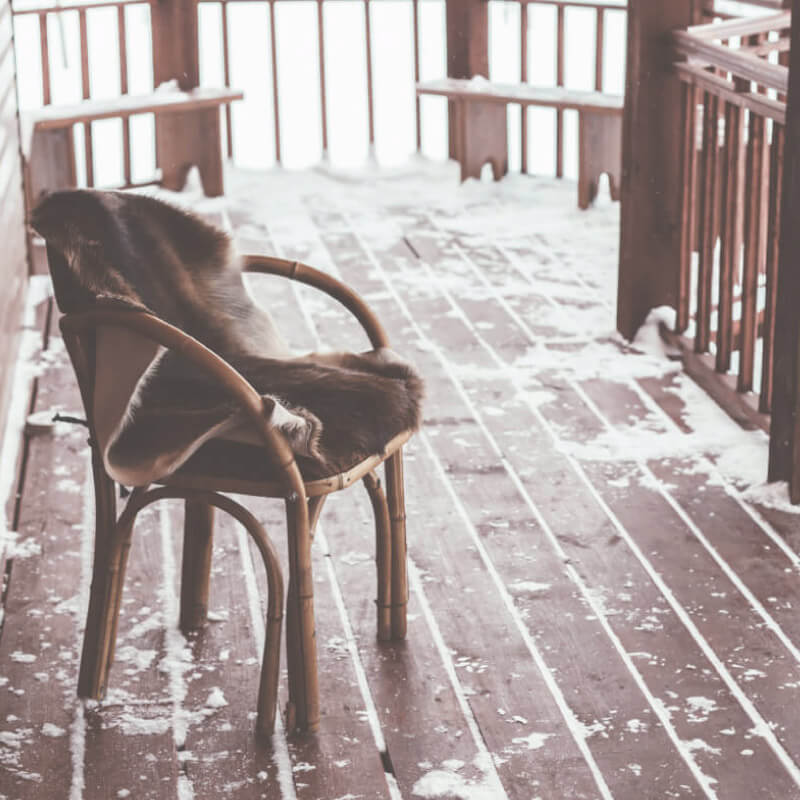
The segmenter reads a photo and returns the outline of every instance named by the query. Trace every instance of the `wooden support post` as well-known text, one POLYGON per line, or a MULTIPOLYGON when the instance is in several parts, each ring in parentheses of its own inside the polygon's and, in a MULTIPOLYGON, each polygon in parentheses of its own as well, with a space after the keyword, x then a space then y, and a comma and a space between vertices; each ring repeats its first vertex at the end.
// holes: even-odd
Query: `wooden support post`
POLYGON ((672 0, 665 2, 630 0, 628 8, 628 45, 625 111, 623 123, 622 208, 618 293, 617 328, 627 338, 632 338, 652 308, 662 305, 676 305, 681 254, 681 192, 682 96, 679 81, 670 71, 669 31, 691 25, 700 19, 703 4, 697 0, 672 0))
MULTIPOLYGON (((796 222, 800 209, 800 47, 792 49, 790 56, 790 72, 786 119, 779 259, 778 267, 773 372, 773 394, 770 436, 769 481, 785 480, 789 482, 791 501, 796 503, 800 502, 800 363, 800 318, 796 312, 800 303, 800 227, 796 222)), ((800 14, 793 14, 792 33, 793 41, 800 41, 800 14)))
MULTIPOLYGON (((479 75, 489 78, 488 39, 488 2, 484 0, 446 0, 447 72, 448 77, 467 79, 479 75)), ((451 158, 458 158, 454 103, 449 102, 449 150, 451 158)))
POLYGON ((189 90, 199 85, 199 61, 197 0, 155 0, 151 6, 151 15, 154 87, 158 87, 161 83, 172 80, 177 80, 181 90, 189 90))
MULTIPOLYGON (((220 196, 224 191, 221 163, 221 152, 219 108, 168 115, 156 115, 156 161, 162 172, 162 184, 172 191, 180 191, 184 186, 188 172, 192 165, 198 166, 204 191, 207 196, 220 196)), ((199 86, 198 1, 194 0, 155 0, 151 6, 154 83, 156 87, 167 81, 176 80, 181 90, 187 91, 199 86)))

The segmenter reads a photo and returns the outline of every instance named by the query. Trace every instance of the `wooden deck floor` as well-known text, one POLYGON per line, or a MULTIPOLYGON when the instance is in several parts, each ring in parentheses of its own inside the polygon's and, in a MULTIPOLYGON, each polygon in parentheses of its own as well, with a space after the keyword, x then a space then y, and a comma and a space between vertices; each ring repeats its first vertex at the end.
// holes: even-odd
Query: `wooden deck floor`
MULTIPOLYGON (((408 641, 381 645, 375 639, 373 544, 367 494, 357 487, 330 499, 315 545, 317 631, 323 714, 319 736, 257 743, 253 715, 263 629, 263 586, 241 529, 218 516, 210 622, 187 641, 176 630, 181 508, 172 503, 145 513, 135 535, 109 697, 101 704, 79 704, 74 693, 91 558, 92 504, 84 429, 64 424, 28 440, 15 546, 9 553, 0 657, 0 794, 4 798, 244 798, 462 798, 466 800, 601 798, 800 798, 800 618, 797 613, 800 533, 796 516, 751 501, 726 462, 759 458, 766 442, 755 433, 738 456, 726 421, 666 362, 633 353, 613 338, 613 274, 617 228, 614 207, 577 212, 573 186, 532 180, 456 190, 450 178, 386 181, 369 188, 320 176, 234 175, 229 199, 198 206, 233 229, 246 250, 258 248, 330 269, 361 291, 383 317, 397 349, 419 364, 428 382, 426 423, 408 449, 407 484, 411 595, 408 641)), ((329 303, 277 280, 261 279, 254 286, 298 348, 314 349, 321 341, 363 350, 357 329, 329 303)), ((78 412, 80 399, 53 324, 39 354, 34 409, 78 412)), ((252 503, 282 550, 281 505, 266 501, 252 503)))

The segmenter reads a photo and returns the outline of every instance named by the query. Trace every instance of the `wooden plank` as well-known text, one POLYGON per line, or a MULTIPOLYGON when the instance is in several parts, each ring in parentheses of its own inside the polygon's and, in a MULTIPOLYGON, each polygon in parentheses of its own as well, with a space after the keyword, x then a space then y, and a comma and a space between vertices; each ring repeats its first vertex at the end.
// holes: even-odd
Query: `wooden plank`
POLYGON ((693 344, 684 338, 673 333, 661 325, 660 332, 663 339, 681 351, 685 371, 691 377, 724 409, 727 414, 745 429, 759 429, 768 430, 770 424, 769 417, 759 411, 757 398, 753 394, 739 392, 736 377, 717 372, 713 355, 695 353, 693 344))
MULTIPOLYGON (((176 716, 174 670, 180 667, 174 647, 170 647, 172 620, 165 605, 168 601, 163 584, 164 560, 158 514, 146 509, 137 520, 123 594, 114 661, 110 674, 107 697, 98 705, 87 707, 85 714, 84 772, 84 800, 101 800, 124 796, 126 790, 133 796, 158 800, 177 796, 181 764, 175 738, 175 726, 182 722, 176 716)), ((81 489, 91 497, 92 487, 89 480, 81 489)))
POLYGON ((126 95, 110 99, 93 99, 70 105, 53 105, 22 113, 23 121, 27 130, 43 130, 64 128, 80 122, 127 116, 143 113, 167 113, 214 107, 243 98, 243 93, 237 90, 200 88, 189 92, 163 91, 140 95, 126 95))
POLYGON ((537 87, 530 84, 510 84, 491 82, 484 80, 462 80, 450 78, 417 82, 417 94, 427 94, 457 99, 495 102, 504 104, 509 103, 579 110, 585 109, 599 112, 618 113, 623 109, 623 100, 621 96, 605 94, 599 92, 571 90, 561 87, 537 87))
MULTIPOLYGON (((616 534, 637 541, 640 554, 635 560, 650 565, 648 575, 661 575, 672 597, 665 605, 633 579, 636 608, 663 608, 658 624, 666 626, 651 645, 635 641, 641 630, 627 630, 627 621, 616 614, 608 620, 630 652, 654 652, 667 671, 639 667, 656 697, 666 689, 673 675, 684 672, 683 665, 696 665, 699 657, 706 667, 685 696, 687 709, 696 690, 705 697, 714 697, 722 712, 738 719, 734 726, 740 735, 751 723, 738 701, 730 675, 716 674, 707 648, 694 631, 698 631, 727 657, 729 674, 742 644, 738 621, 727 629, 696 606, 697 579, 702 563, 700 545, 684 539, 677 553, 674 543, 684 523, 659 497, 653 486, 631 484, 622 488, 614 487, 636 462, 625 458, 618 460, 589 460, 579 463, 596 496, 602 498, 622 524, 616 534), (692 628, 677 616, 678 607, 692 620, 692 628)), ((570 443, 591 443, 605 428, 568 384, 555 373, 539 373, 538 380, 555 390, 558 399, 540 406, 540 413, 556 440, 551 443, 523 407, 513 414, 514 428, 490 414, 484 417, 487 429, 494 431, 509 462, 520 465, 518 474, 536 476, 531 491, 538 501, 550 493, 550 502, 541 506, 561 518, 567 510, 552 493, 570 496, 570 507, 581 500, 581 484, 561 479, 553 486, 547 475, 560 456, 547 450, 555 444, 556 452, 569 452, 570 443)), ((702 755, 693 755, 704 773, 722 781, 716 788, 725 796, 749 796, 750 792, 793 791, 793 783, 787 773, 773 773, 766 764, 779 762, 768 745, 762 748, 752 769, 762 774, 750 775, 745 768, 738 779, 753 782, 747 790, 736 780, 723 788, 730 776, 729 769, 740 769, 738 750, 744 746, 742 737, 736 744, 719 735, 720 727, 714 724, 708 734, 714 736, 726 774, 702 755), (774 779, 784 787, 780 790, 771 785, 774 779)), ((489 346, 502 355, 509 335, 491 296, 476 300, 477 287, 485 285, 460 273, 459 280, 446 282, 458 305, 452 311, 465 313, 467 318, 495 324, 480 327, 489 346), (479 314, 475 317, 467 302, 470 297, 479 314)), ((625 547, 614 548, 614 563, 591 563, 596 554, 588 541, 577 551, 567 550, 584 575, 618 587, 612 571, 622 568, 630 581, 638 568, 628 561, 634 551, 625 547)), ((467 391, 479 409, 498 403, 491 396, 514 396, 496 371, 486 390, 467 382, 467 391)), ((484 349, 476 350, 462 343, 447 349, 456 363, 471 364, 472 370, 493 368, 484 349)), ((509 266, 496 258, 476 260, 476 270, 501 284, 508 279, 509 266)), ((670 719, 680 739, 686 740, 695 723, 674 713, 670 719)), ((571 532, 593 530, 589 507, 581 509, 581 522, 570 527, 571 532)), ((701 572, 711 580, 726 582, 707 555, 701 572)), ((438 323, 430 333, 442 346, 449 337, 438 323)), ((442 319, 447 312, 441 306, 436 318, 427 313, 424 318, 442 319)), ((504 362, 511 363, 517 350, 513 347, 504 362)), ((620 414, 629 408, 617 400, 620 414)), ((789 734, 785 742, 792 749, 794 741, 789 734)))
POLYGON ((629 3, 626 98, 623 132, 623 170, 621 194, 622 206, 618 293, 617 329, 630 340, 653 307, 664 305, 677 306, 681 257, 681 152, 682 146, 680 85, 664 69, 667 58, 666 34, 672 29, 692 24, 696 10, 691 0, 681 0, 667 4, 654 4, 645 0, 633 0, 629 3))
MULTIPOLYGON (((470 421, 470 411, 465 408, 432 355, 424 352, 415 357, 427 378, 429 413, 434 415, 426 427, 434 450, 442 460, 447 474, 485 540, 492 541, 492 554, 509 588, 534 583, 539 569, 529 562, 520 563, 520 552, 535 553, 536 562, 541 561, 549 582, 554 582, 553 599, 570 626, 581 626, 585 616, 566 599, 575 595, 557 565, 557 554, 548 553, 548 548, 533 545, 541 538, 528 512, 521 509, 519 496, 497 462, 497 456, 488 451, 480 430, 470 421), (527 547, 519 543, 524 531, 533 538, 527 547), (457 443, 453 444, 453 426, 458 423, 457 443), (497 516, 498 497, 504 512, 497 516)), ((576 659, 567 642, 559 642, 559 634, 544 622, 554 607, 540 598, 529 605, 517 600, 540 624, 532 623, 531 627, 554 673, 580 722, 590 728, 599 721, 598 709, 619 709, 619 714, 643 715, 642 699, 634 685, 626 680, 615 653, 596 626, 593 634, 562 631, 567 638, 591 643, 592 652, 597 647, 597 657, 576 659), (604 676, 595 682, 587 675, 579 676, 581 665, 604 664, 604 676), (614 697, 597 695, 614 691, 614 697)), ((504 674, 505 652, 513 651, 516 637, 512 631, 511 644, 499 650, 491 644, 500 635, 504 642, 510 634, 494 633, 498 612, 485 614, 472 607, 470 594, 457 599, 461 610, 457 615, 452 607, 452 590, 438 594, 433 584, 429 590, 432 604, 449 647, 461 654, 469 653, 487 667, 481 681, 490 698, 508 697, 509 689, 500 689, 495 682, 498 674, 504 674), (481 620, 467 631, 456 622, 462 615, 481 620), (492 632, 485 641, 480 641, 482 629, 492 632)), ((683 771, 684 767, 677 756, 655 765, 645 755, 653 750, 642 742, 633 741, 623 722, 615 724, 616 714, 603 714, 603 737, 591 737, 588 744, 604 775, 612 777, 621 794, 642 792, 640 780, 650 780, 668 786, 691 780, 683 771), (649 778, 641 779, 619 761, 619 754, 626 748, 629 762, 639 763, 640 754, 649 778)), ((407 330, 408 322, 398 311, 392 300, 385 300, 386 292, 380 281, 362 268, 365 256, 349 233, 334 222, 328 222, 328 233, 322 237, 336 255, 337 264, 361 291, 376 298, 376 306, 391 331, 407 330)), ((424 286, 404 294, 418 320, 436 320, 431 336, 440 343, 446 341, 447 351, 460 354, 454 358, 460 363, 471 363, 478 355, 463 324, 424 286)), ((497 702, 481 703, 477 694, 469 694, 470 705, 493 752, 499 755, 514 749, 508 723, 498 719, 497 702)), ((505 390, 505 381, 498 375, 487 394, 486 385, 467 380, 467 392, 483 407, 501 408, 505 412, 497 427, 509 434, 506 414, 517 420, 521 408, 513 393, 505 390)), ((555 788, 546 782, 555 796, 570 796, 569 781, 578 779, 586 786, 586 768, 576 761, 572 775, 562 775, 567 784, 558 784, 558 767, 537 751, 529 760, 541 765, 542 781, 556 780, 555 788)), ((433 576, 442 574, 444 562, 459 561, 455 551, 450 555, 444 548, 459 546, 438 542, 436 551, 426 558, 424 543, 432 538, 422 536, 416 550, 412 538, 411 557, 424 559, 433 576)), ((477 566, 465 564, 460 572, 461 578, 444 579, 445 586, 474 585, 481 603, 493 603, 490 589, 480 590, 484 580, 477 566)), ((501 765, 497 768, 507 791, 520 790, 528 763, 524 760, 501 765)), ((398 251, 380 248, 379 259, 391 271, 409 269, 398 251)), ((530 707, 512 692, 509 715, 530 713, 530 707)), ((513 657, 515 673, 532 666, 524 657, 513 657)), ((430 483, 431 467, 426 464, 420 470, 419 481, 430 483)), ((537 695, 533 705, 544 706, 545 700, 537 695)), ((366 221, 360 228, 362 236, 371 226, 366 221)), ((530 672, 524 684, 536 686, 530 672)), ((649 720, 648 729, 659 728, 656 720, 649 720)), ((511 448, 527 451, 525 443, 511 448)), ((510 589, 518 599, 521 589, 510 589)), ((527 419, 520 423, 525 431, 529 423, 527 419)), ((670 751, 666 741, 661 752, 670 751)), ((524 475, 532 474, 526 464, 524 475)), ((548 714, 554 725, 558 721, 548 714)))
MULTIPOLYGON (((85 437, 80 429, 58 426, 54 432, 31 439, 27 459, 27 476, 15 550, 11 557, 0 650, 2 666, 3 714, 0 719, 2 787, 16 798, 40 798, 44 787, 54 794, 68 796, 73 770, 70 746, 73 726, 81 727, 76 719, 75 678, 80 648, 77 640, 80 608, 81 543, 74 529, 81 528, 86 517, 81 489, 86 480, 85 437)), ((66 352, 55 350, 56 360, 42 376, 36 407, 42 410, 53 407, 70 391, 69 374, 65 368, 66 352)))
MULTIPOLYGON (((13 388, 11 382, 20 341, 20 332, 27 281, 28 268, 24 222, 25 217, 19 144, 15 65, 10 2, 1 0, 0 9, 5 21, 0 30, 0 53, 5 54, 0 60, 0 195, 4 199, 0 208, 0 234, 4 243, 3 258, 0 264, 0 280, 4 289, 0 293, 0 440, 3 436, 13 388)), ((2 562, 2 546, 0 546, 0 562, 2 562)))

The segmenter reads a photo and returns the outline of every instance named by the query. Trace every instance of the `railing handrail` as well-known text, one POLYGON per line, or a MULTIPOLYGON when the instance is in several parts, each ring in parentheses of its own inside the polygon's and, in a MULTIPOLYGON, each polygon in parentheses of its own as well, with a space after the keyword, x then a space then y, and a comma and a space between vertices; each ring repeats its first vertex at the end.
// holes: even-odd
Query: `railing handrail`
POLYGON ((781 29, 788 29, 791 25, 791 11, 784 11, 779 13, 745 18, 735 18, 721 22, 699 24, 690 27, 686 30, 690 35, 705 39, 727 39, 781 29))
POLYGON ((770 98, 767 95, 738 90, 733 82, 707 71, 703 68, 683 62, 677 62, 674 67, 680 79, 714 95, 729 103, 740 106, 760 116, 771 119, 779 124, 784 125, 786 121, 786 104, 782 101, 770 98))
POLYGON ((38 14, 57 13, 73 11, 83 11, 102 8, 117 7, 122 7, 132 5, 152 5, 155 0, 101 0, 97 2, 75 3, 68 4, 60 3, 56 4, 52 3, 21 7, 12 7, 12 11, 15 16, 38 14))
MULTIPOLYGON (((788 92, 788 68, 778 64, 773 64, 748 52, 738 51, 693 34, 686 30, 677 30, 671 35, 677 54, 686 56, 708 66, 712 66, 731 73, 737 77, 783 93, 788 92)), ((760 32, 766 31, 762 24, 760 32)))

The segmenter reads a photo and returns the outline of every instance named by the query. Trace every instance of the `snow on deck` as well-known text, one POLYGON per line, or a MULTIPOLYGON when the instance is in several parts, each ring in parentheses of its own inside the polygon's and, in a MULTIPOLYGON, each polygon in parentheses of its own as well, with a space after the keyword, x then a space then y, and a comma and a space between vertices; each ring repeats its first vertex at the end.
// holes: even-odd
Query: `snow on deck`
MULTIPOLYGON (((416 165, 403 173, 237 172, 229 175, 228 197, 209 201, 190 191, 179 197, 232 230, 243 251, 273 253, 331 271, 359 290, 381 316, 396 349, 417 363, 427 379, 426 424, 407 447, 406 482, 410 568, 409 636, 404 644, 379 644, 375 638, 373 538, 367 494, 355 488, 330 497, 315 542, 315 583, 323 723, 318 736, 258 743, 252 735, 264 613, 263 581, 242 531, 219 514, 208 626, 187 640, 176 629, 182 510, 175 502, 143 513, 135 536, 108 698, 101 704, 79 704, 74 695, 91 564, 92 504, 85 431, 65 425, 30 440, 0 643, 0 796, 18 798, 460 798, 470 800, 597 798, 800 798, 800 622, 796 613, 800 539, 782 487, 764 487, 767 437, 738 429, 667 357, 651 324, 632 348, 613 334, 618 207, 607 202, 580 213, 574 184, 520 177, 459 187, 453 169, 416 165)), ((258 277, 250 285, 299 350, 367 347, 362 334, 331 302, 279 279, 258 277)), ((37 357, 37 409, 79 410, 79 399, 60 339, 54 333, 37 357)), ((249 500, 282 550, 281 503, 249 500)))

